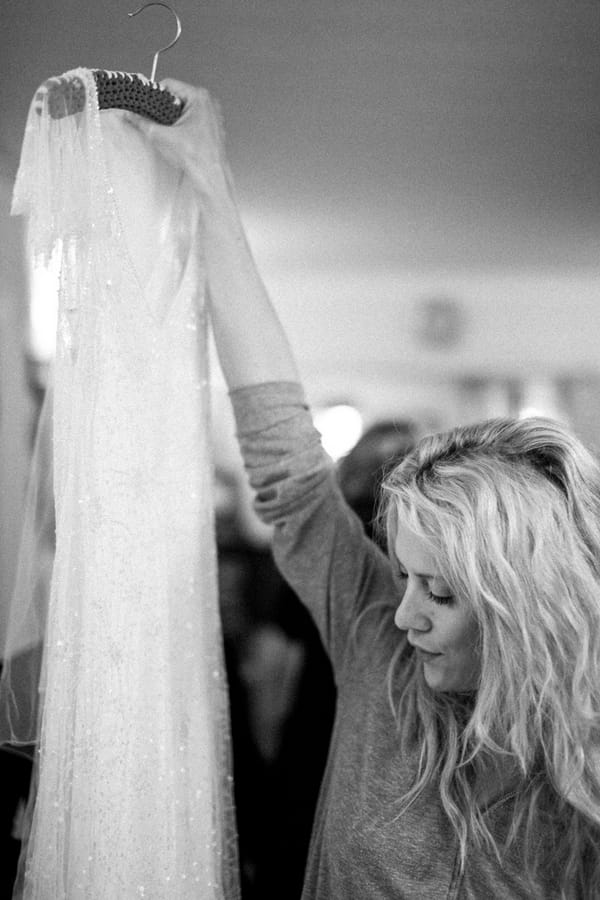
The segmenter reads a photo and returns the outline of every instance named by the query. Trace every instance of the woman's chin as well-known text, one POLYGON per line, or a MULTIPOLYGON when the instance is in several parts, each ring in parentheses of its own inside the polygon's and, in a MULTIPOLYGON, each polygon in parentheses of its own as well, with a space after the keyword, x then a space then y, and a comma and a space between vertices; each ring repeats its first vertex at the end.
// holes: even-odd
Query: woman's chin
POLYGON ((435 660, 431 662, 424 661, 423 666, 423 673, 424 679, 428 687, 433 691, 445 693, 466 693, 471 692, 476 689, 473 683, 474 679, 458 673, 450 673, 441 668, 439 664, 435 660))
POLYGON ((453 687, 447 685, 447 679, 440 672, 435 670, 429 663, 423 663, 423 673, 424 679, 428 687, 432 690, 441 692, 453 690, 453 687))

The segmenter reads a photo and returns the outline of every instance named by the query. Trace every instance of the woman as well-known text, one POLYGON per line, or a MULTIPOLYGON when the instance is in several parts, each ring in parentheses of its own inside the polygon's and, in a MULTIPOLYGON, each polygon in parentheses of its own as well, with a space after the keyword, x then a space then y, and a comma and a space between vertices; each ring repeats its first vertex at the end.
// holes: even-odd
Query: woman
POLYGON ((206 93, 173 80, 163 83, 186 102, 186 111, 177 125, 166 129, 132 117, 132 121, 193 181, 205 211, 205 250, 215 338, 237 418, 238 436, 260 515, 274 526, 274 554, 286 578, 312 612, 333 665, 338 691, 336 723, 314 827, 303 897, 378 900, 464 898, 590 899, 600 897, 600 770, 597 751, 600 704, 600 471, 590 454, 558 424, 543 420, 497 420, 427 438, 388 476, 382 494, 389 558, 364 536, 361 523, 346 507, 309 416, 290 349, 252 260, 238 214, 214 106, 206 93))

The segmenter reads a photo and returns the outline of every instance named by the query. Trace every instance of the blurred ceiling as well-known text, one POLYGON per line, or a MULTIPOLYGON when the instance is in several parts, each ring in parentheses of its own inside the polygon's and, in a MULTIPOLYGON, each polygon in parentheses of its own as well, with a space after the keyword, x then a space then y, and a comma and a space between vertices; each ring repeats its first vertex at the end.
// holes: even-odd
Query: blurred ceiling
MULTIPOLYGON (((229 153, 252 242, 264 265, 285 268, 375 270, 597 268, 600 230, 600 0, 271 0, 175 0, 184 28, 178 46, 161 57, 158 73, 205 85, 221 102, 228 136, 229 153)), ((119 0, 4 0, 0 60, 2 83, 0 148, 4 171, 14 175, 29 101, 41 80, 77 66, 149 72, 153 51, 168 41, 174 31, 169 11, 154 6, 132 20, 125 14, 136 6, 119 0)))

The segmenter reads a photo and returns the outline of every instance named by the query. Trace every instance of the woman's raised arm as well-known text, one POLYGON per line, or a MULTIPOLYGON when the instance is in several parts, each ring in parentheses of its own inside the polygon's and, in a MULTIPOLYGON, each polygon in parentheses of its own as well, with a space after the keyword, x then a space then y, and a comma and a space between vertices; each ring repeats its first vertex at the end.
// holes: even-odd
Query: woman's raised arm
POLYGON ((240 217, 231 175, 225 156, 223 134, 216 106, 206 91, 172 79, 166 79, 160 84, 184 101, 185 109, 178 122, 170 126, 160 126, 132 113, 124 117, 142 132, 170 162, 184 170, 199 196, 204 214, 204 236, 212 325, 221 365, 230 390, 248 385, 273 381, 298 381, 298 371, 286 336, 255 265, 240 217))

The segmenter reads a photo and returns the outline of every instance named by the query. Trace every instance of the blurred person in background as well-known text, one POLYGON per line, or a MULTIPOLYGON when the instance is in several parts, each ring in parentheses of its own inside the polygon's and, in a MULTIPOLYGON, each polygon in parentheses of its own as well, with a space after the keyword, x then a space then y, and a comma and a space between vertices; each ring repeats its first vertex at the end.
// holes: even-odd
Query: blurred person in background
POLYGON ((373 540, 384 543, 384 534, 376 525, 380 489, 386 472, 401 461, 413 448, 416 441, 417 431, 415 424, 408 420, 383 419, 375 422, 363 434, 355 445, 338 463, 338 478, 343 495, 351 507, 362 521, 367 535, 373 540))
MULTIPOLYGON (((305 607, 273 565, 271 553, 244 543, 241 533, 232 543, 233 528, 218 527, 216 532, 221 535, 219 559, 221 605, 231 697, 236 804, 242 866, 242 891, 244 900, 298 900, 301 895, 311 830, 328 751, 335 710, 335 687, 332 670, 315 625, 305 607)), ((338 463, 338 476, 342 492, 363 523, 366 532, 373 540, 382 537, 374 529, 378 493, 384 470, 400 460, 414 444, 415 427, 407 421, 381 420, 369 427, 356 444, 338 463)))
POLYGON ((217 528, 219 557, 219 591, 229 688, 233 746, 234 782, 243 900, 296 900, 300 897, 316 802, 326 760, 335 705, 335 690, 330 664, 309 613, 275 568, 268 546, 257 545, 248 539, 238 517, 241 495, 232 481, 229 486, 230 503, 217 509, 217 528))

